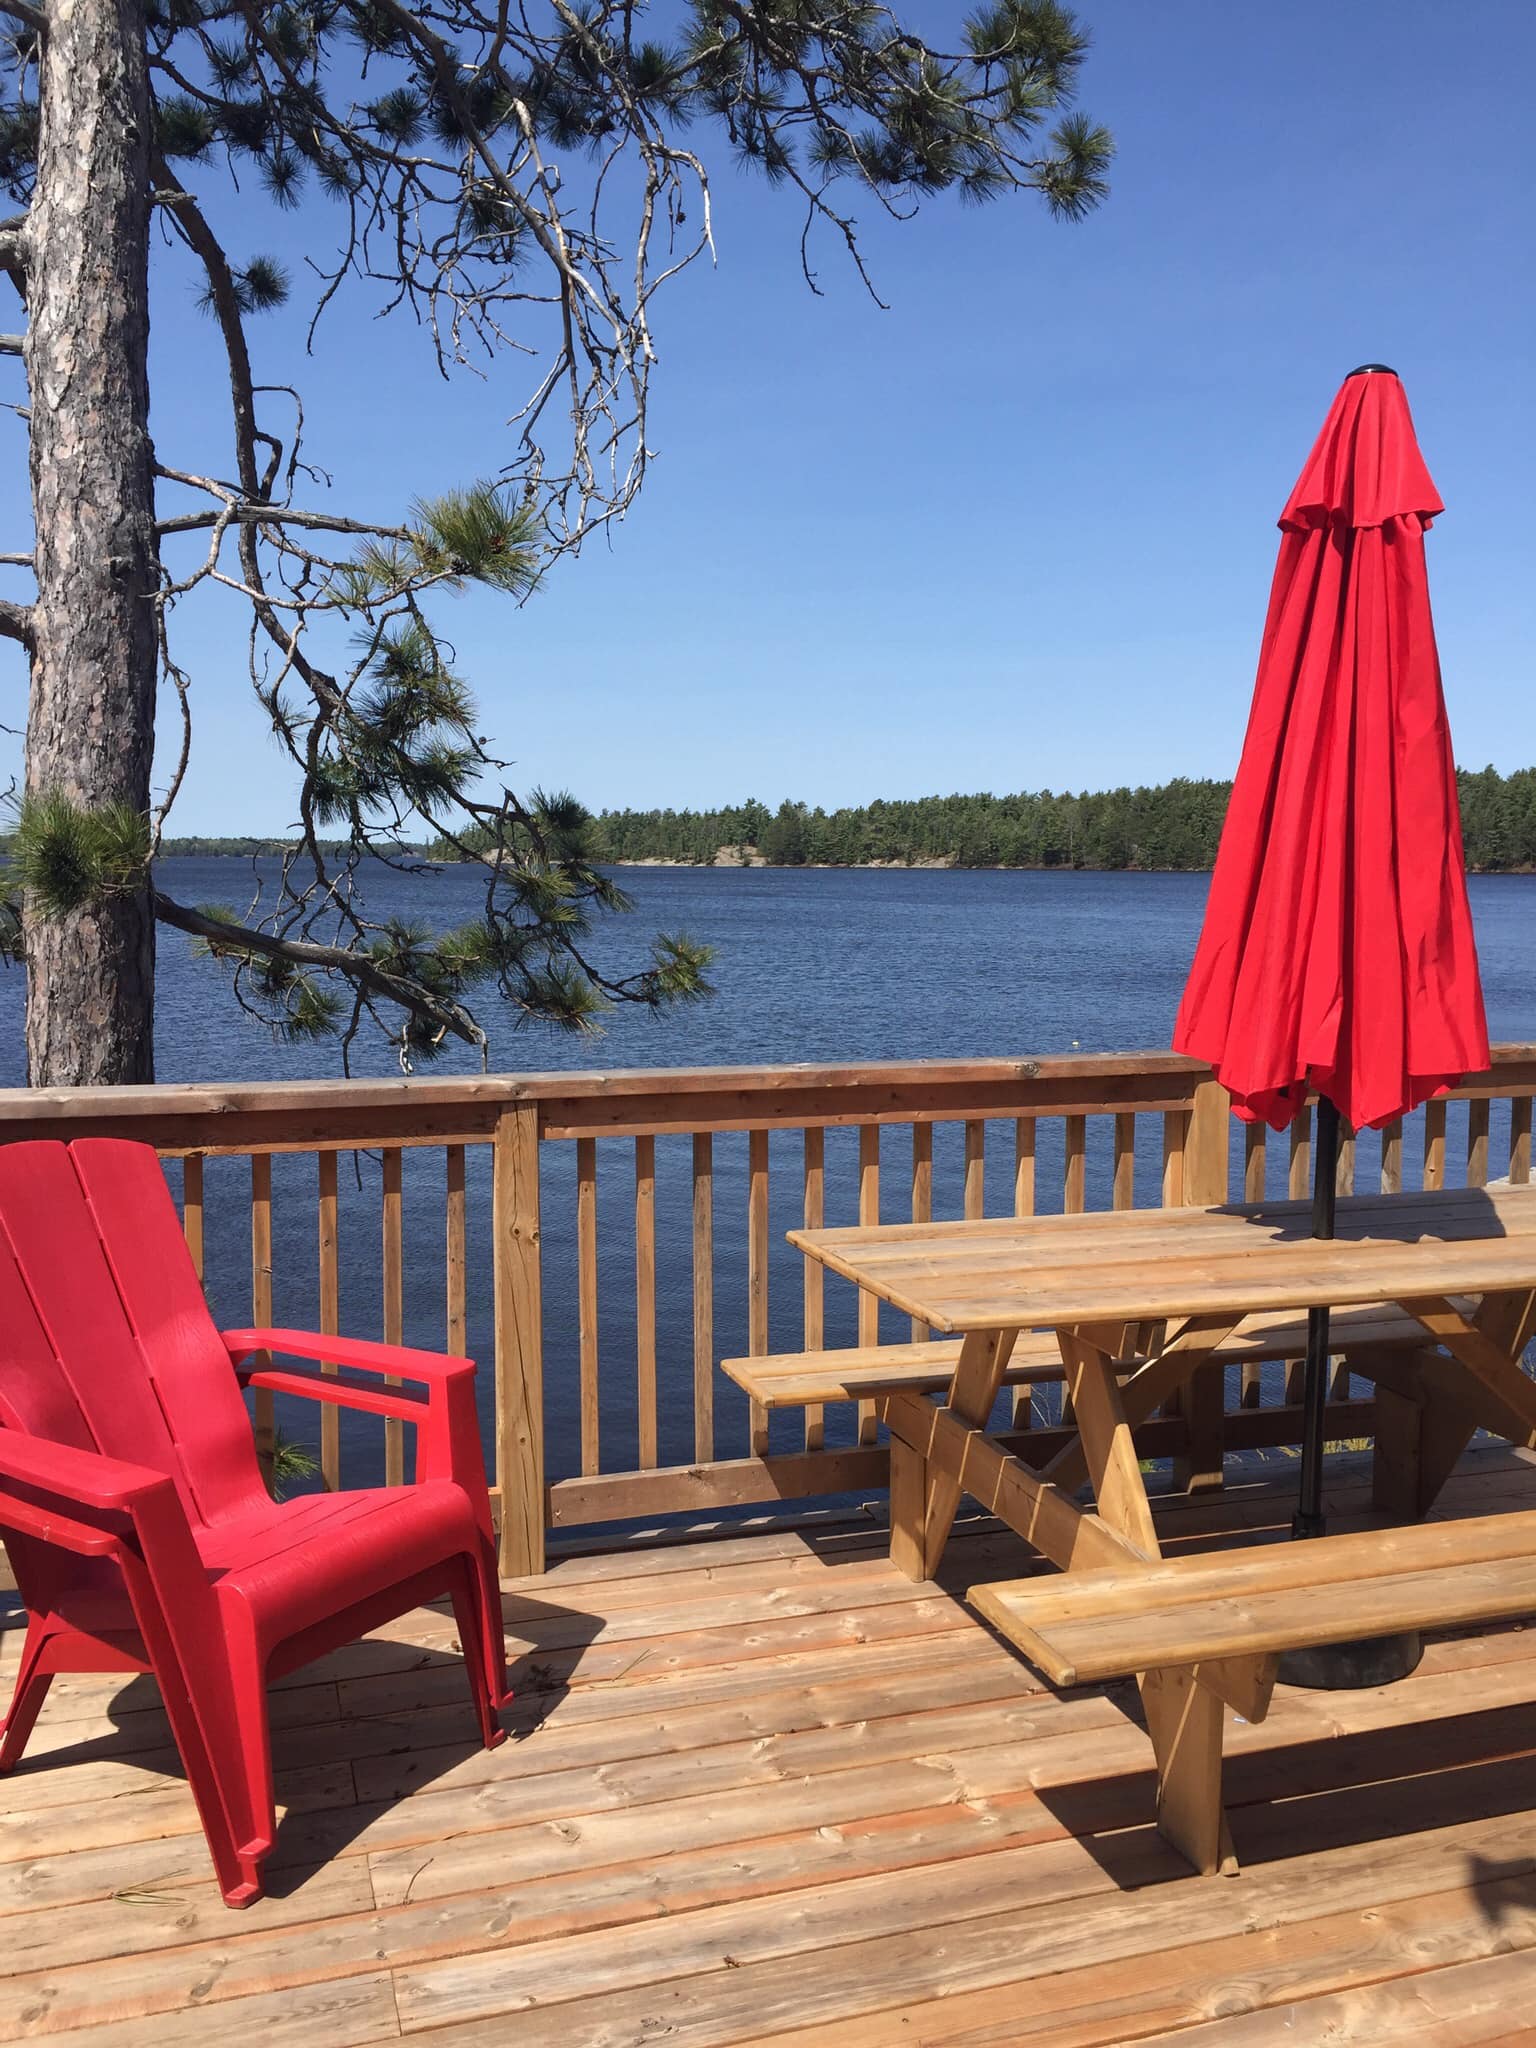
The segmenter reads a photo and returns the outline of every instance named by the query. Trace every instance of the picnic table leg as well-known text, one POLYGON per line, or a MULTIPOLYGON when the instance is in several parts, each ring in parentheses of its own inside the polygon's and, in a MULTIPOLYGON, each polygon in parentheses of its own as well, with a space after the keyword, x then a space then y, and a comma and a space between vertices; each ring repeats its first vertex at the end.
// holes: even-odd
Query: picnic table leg
POLYGON ((1218 1365, 1199 1366, 1165 1405, 1165 1412, 1182 1417, 1188 1430, 1187 1447, 1173 1459, 1173 1479, 1176 1489, 1189 1494, 1204 1494, 1220 1490, 1224 1483, 1224 1369, 1218 1365))
MULTIPOLYGON (((1146 1354, 1146 1363, 1118 1387, 1121 1412, 1133 1429, 1149 1418, 1158 1406, 1184 1386, 1200 1365, 1203 1353, 1218 1349, 1242 1318, 1237 1314, 1218 1314, 1187 1318, 1172 1341, 1165 1344, 1166 1326, 1103 1326, 1092 1333, 1097 1350, 1122 1357, 1127 1353, 1146 1354)), ((1081 1436, 1058 1453, 1045 1468, 1045 1476, 1065 1490, 1074 1491, 1088 1476, 1088 1462, 1081 1436)))
POLYGON ((1144 1483, 1113 1365, 1113 1350, 1120 1333, 1061 1330, 1058 1335, 1082 1449, 1100 1518, 1131 1539, 1151 1562, 1160 1556, 1144 1483))
MULTIPOLYGON (((1139 1674, 1138 1687, 1159 1770, 1158 1829, 1203 1875, 1237 1868, 1221 1804, 1223 1701, 1188 1669, 1172 1668, 1139 1674)), ((1162 1555, 1113 1364, 1118 1332, 1064 1329, 1058 1335, 1099 1517, 1131 1540, 1151 1564, 1162 1555)))
MULTIPOLYGON (((1402 1353, 1372 1360, 1376 1425, 1372 1457, 1372 1508, 1403 1522, 1419 1521, 1427 1514, 1478 1426, 1477 1404, 1486 1391, 1451 1359, 1432 1351, 1405 1349, 1402 1353)), ((1489 1422, 1501 1419, 1489 1411, 1489 1422)))
POLYGON ((1373 1392, 1376 1425, 1372 1453, 1372 1505, 1374 1510, 1405 1522, 1419 1520, 1423 1513, 1423 1456, 1427 1400, 1405 1392, 1381 1379, 1375 1381, 1373 1392))
MULTIPOLYGON (((962 1489, 959 1479, 930 1469, 915 1451, 905 1458, 897 1456, 893 1437, 891 1485, 892 1559, 910 1578, 919 1579, 934 1577, 949 1537, 962 1489)), ((958 1418, 977 1428, 984 1428, 997 1396, 1017 1333, 1012 1330, 971 1332, 965 1336, 947 1402, 958 1418)))
POLYGON ((889 1436, 891 1560, 902 1573, 914 1582, 925 1579, 924 1532, 926 1520, 927 1460, 912 1446, 893 1433, 889 1436))
POLYGON ((1517 1294, 1486 1295, 1475 1312, 1467 1317, 1459 1304, 1447 1298, 1426 1296, 1403 1300, 1399 1305, 1510 1413, 1524 1440, 1536 1439, 1536 1383, 1520 1368, 1519 1359, 1536 1326, 1536 1293, 1523 1290, 1517 1294))
POLYGON ((1186 1667, 1148 1672, 1138 1682, 1159 1771, 1157 1822, 1159 1832, 1204 1876, 1237 1869, 1221 1801, 1223 1702, 1186 1667))
POLYGON ((1478 1427, 1525 1447, 1536 1445, 1536 1430, 1504 1394, 1506 1380, 1515 1399, 1526 1397, 1531 1383, 1517 1362, 1530 1312, 1528 1294, 1488 1296, 1472 1322, 1480 1334, 1505 1350, 1507 1363, 1480 1377, 1454 1356, 1426 1344, 1372 1357, 1364 1369, 1373 1380, 1378 1419, 1373 1464, 1373 1507, 1406 1522, 1427 1515, 1478 1427))

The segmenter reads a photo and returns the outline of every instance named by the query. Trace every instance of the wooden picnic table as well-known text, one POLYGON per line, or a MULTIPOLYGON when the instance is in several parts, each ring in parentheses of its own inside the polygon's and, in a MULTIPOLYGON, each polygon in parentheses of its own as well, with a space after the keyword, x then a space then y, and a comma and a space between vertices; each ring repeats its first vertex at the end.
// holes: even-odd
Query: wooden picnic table
MULTIPOLYGON (((1536 1326, 1536 1187, 1437 1191, 1340 1200, 1333 1241, 1312 1239, 1310 1204, 1296 1202, 792 1231, 788 1239, 805 1254, 940 1332, 964 1334, 946 1399, 897 1389, 878 1404, 891 1436, 891 1559, 915 1580, 935 1575, 963 1492, 980 1500, 1052 1562, 1070 1572, 1157 1563, 1161 1556, 1132 1431, 1183 1386, 1249 1314, 1317 1306, 1394 1307, 1422 1334, 1421 1348, 1369 1368, 1396 1393, 1414 1399, 1443 1435, 1430 1464, 1444 1477, 1478 1425, 1523 1442, 1536 1441, 1536 1385, 1518 1361, 1536 1326), (1054 1330, 1060 1347, 1076 1437, 1039 1471, 985 1433, 1016 1336, 1025 1330, 1054 1330), (1092 1483, 1092 1507, 1074 1498, 1085 1477, 1092 1483)), ((1165 1828, 1202 1868, 1218 1867, 1226 1854, 1218 1799, 1221 1701, 1261 1718, 1273 1680, 1272 1657, 1138 1674, 1163 1784, 1165 1828)))

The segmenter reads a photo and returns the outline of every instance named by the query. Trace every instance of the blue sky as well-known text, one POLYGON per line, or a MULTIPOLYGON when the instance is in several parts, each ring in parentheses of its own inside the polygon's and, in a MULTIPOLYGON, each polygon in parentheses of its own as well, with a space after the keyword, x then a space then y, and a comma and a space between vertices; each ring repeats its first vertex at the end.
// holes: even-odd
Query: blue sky
MULTIPOLYGON (((613 542, 562 568, 521 612, 486 594, 462 599, 443 617, 516 783, 570 786, 593 807, 802 797, 825 805, 957 789, 1080 786, 1231 772, 1241 737, 1276 540, 1274 520, 1343 373, 1365 359, 1399 368, 1447 511, 1430 541, 1432 586, 1458 758, 1508 768, 1536 760, 1532 691, 1536 619, 1529 555, 1535 290, 1530 251, 1536 10, 1520 0, 1306 0, 1264 10, 1208 0, 1089 0, 1079 11, 1095 35, 1081 102, 1117 134, 1112 198, 1085 225, 1057 225, 1026 195, 977 211, 940 201, 899 229, 868 216, 866 248, 890 312, 876 309, 830 243, 819 249, 820 299, 799 280, 795 202, 723 167, 716 175, 717 271, 695 270, 660 313, 651 441, 660 453, 641 501, 613 542)), ((442 385, 415 330, 353 297, 304 362, 298 316, 272 316, 254 330, 260 375, 304 386, 311 457, 332 472, 336 506, 398 517, 411 497, 495 467, 528 377, 524 363, 442 385)), ((243 622, 233 600, 196 608, 182 646, 195 672, 198 744, 176 819, 182 831, 277 831, 292 815, 291 785, 242 681, 243 622)), ((209 332, 178 275, 157 301, 155 432, 164 459, 198 469, 223 425, 209 332)), ((319 202, 297 225, 245 231, 247 254, 324 233, 319 202)), ((936 42, 963 11, 943 0, 908 0, 907 18, 936 42)), ((9 426, 8 490, 21 511, 20 431, 9 426)))

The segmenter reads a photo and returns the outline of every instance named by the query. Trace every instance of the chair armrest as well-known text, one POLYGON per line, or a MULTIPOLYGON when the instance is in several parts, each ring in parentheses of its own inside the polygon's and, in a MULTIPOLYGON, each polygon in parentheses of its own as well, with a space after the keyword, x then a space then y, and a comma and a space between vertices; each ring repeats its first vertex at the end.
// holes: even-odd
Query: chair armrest
POLYGON ((172 1480, 164 1474, 94 1451, 31 1436, 20 1430, 0 1428, 0 1532, 29 1537, 79 1555, 121 1557, 129 1526, 143 1530, 183 1516, 172 1480))
POLYGON ((168 1475, 96 1452, 35 1437, 14 1429, 0 1429, 0 1481, 7 1479, 54 1496, 67 1505, 105 1511, 126 1511, 155 1489, 175 1490, 168 1475))
POLYGON ((221 1333, 241 1385, 328 1401, 408 1421, 418 1428, 417 1479, 450 1479, 464 1488, 490 1542, 490 1517, 475 1398, 473 1361, 377 1342, 277 1328, 235 1330, 221 1333), (275 1352, 427 1385, 425 1400, 395 1390, 348 1387, 340 1379, 241 1364, 258 1352, 275 1352))
POLYGON ((354 1385, 339 1377, 287 1371, 282 1368, 235 1367, 242 1387, 261 1389, 397 1419, 419 1426, 431 1413, 431 1390, 424 1394, 401 1389, 354 1385))
POLYGON ((235 1363, 256 1352, 267 1351, 430 1384, 449 1383, 474 1376, 475 1367, 472 1361, 380 1342, 280 1328, 227 1330, 221 1336, 235 1363))

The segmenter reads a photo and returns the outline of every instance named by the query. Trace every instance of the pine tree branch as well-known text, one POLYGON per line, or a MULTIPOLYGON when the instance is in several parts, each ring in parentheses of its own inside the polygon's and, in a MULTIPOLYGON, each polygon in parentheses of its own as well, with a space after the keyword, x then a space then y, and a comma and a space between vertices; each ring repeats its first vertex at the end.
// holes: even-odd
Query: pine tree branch
POLYGON ((8 334, 0 334, 0 355, 8 355, 19 356, 23 354, 24 348, 24 336, 19 334, 8 334))
POLYGON ((41 7, 31 4, 29 0, 0 0, 0 14, 7 15, 39 33, 45 32, 48 26, 47 14, 41 7))
POLYGON ((363 990, 406 1009, 431 1024, 486 1052, 487 1036, 467 1010, 411 979, 391 973, 366 955, 345 946, 330 946, 281 936, 212 916, 177 902, 157 890, 152 894, 156 919, 199 938, 225 953, 252 954, 306 968, 338 973, 363 990))
POLYGON ((0 272, 8 276, 25 304, 28 261, 28 252, 25 239, 25 215, 0 225, 0 272))
MULTIPOLYGON (((353 519, 343 515, 312 512, 264 502, 248 503, 233 502, 221 508, 179 515, 155 523, 158 536, 212 529, 215 525, 250 523, 293 526, 305 529, 408 542, 413 536, 408 528, 353 519)), ((176 480, 194 484, 201 480, 177 476, 176 480)))
POLYGON ((0 600, 0 636, 19 642, 30 652, 35 648, 35 638, 32 607, 20 605, 8 600, 0 600))

